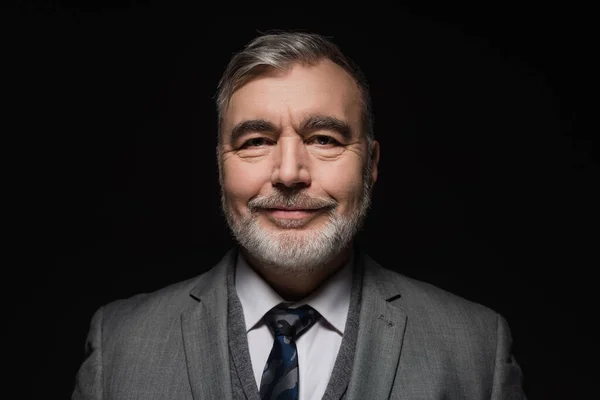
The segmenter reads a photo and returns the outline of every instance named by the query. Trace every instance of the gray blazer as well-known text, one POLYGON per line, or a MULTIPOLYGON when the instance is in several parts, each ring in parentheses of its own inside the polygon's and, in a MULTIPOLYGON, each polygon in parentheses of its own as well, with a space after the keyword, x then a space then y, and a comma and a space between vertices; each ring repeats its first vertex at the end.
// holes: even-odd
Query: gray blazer
MULTIPOLYGON (((506 320, 494 311, 425 283, 417 281, 383 268, 366 255, 358 259, 365 271, 356 348, 350 380, 343 398, 350 400, 381 399, 524 399, 521 370, 511 354, 511 335, 506 320)), ((86 358, 77 375, 73 399, 195 399, 232 399, 229 353, 227 335, 227 303, 226 270, 236 261, 233 249, 212 269, 196 278, 167 287, 156 292, 114 302, 99 309, 94 315, 86 344, 86 358)))

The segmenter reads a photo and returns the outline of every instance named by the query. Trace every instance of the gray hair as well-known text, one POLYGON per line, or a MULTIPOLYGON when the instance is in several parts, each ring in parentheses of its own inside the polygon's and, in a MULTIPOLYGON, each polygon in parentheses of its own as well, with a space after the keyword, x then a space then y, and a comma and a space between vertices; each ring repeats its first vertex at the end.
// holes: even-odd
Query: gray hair
POLYGON ((363 131, 366 135, 370 151, 374 138, 372 108, 369 90, 366 79, 356 64, 342 53, 338 46, 319 34, 292 32, 273 32, 258 37, 247 44, 245 48, 231 59, 219 83, 216 95, 219 128, 218 141, 220 147, 222 134, 221 130, 223 114, 227 108, 233 93, 249 81, 263 73, 266 68, 285 69, 296 63, 312 65, 323 59, 328 59, 340 66, 352 76, 358 85, 362 102, 362 115, 363 131))

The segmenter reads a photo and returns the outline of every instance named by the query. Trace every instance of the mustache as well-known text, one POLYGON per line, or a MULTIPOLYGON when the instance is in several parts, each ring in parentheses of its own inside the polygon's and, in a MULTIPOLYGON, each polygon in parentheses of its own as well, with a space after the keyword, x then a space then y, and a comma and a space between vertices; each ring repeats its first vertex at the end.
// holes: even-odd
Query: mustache
POLYGON ((248 203, 249 210, 254 213, 259 209, 288 208, 292 207, 306 209, 333 209, 337 207, 338 203, 333 198, 316 197, 312 197, 303 192, 296 192, 292 194, 285 194, 280 191, 276 191, 267 196, 263 196, 252 198, 248 203))

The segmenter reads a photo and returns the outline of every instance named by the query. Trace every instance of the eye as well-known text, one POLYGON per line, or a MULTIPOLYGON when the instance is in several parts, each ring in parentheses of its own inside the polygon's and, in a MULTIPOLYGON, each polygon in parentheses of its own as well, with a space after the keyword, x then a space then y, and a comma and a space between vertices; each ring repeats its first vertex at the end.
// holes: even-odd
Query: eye
POLYGON ((340 143, 333 138, 329 136, 323 135, 316 135, 309 140, 309 142, 314 142, 319 145, 322 146, 333 145, 337 145, 340 143))
POLYGON ((254 147, 260 147, 266 144, 266 139, 262 137, 256 137, 246 141, 241 147, 241 148, 254 147))

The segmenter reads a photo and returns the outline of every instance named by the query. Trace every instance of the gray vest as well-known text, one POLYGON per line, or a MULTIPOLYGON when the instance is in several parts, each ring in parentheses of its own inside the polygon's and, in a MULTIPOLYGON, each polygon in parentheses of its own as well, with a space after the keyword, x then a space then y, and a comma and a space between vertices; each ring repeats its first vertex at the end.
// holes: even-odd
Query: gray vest
MULTIPOLYGON (((235 288, 235 268, 236 262, 232 262, 227 274, 228 304, 228 338, 230 357, 230 368, 233 398, 237 400, 260 400, 259 390, 257 386, 252 366, 249 350, 243 310, 235 288)), ((356 256, 354 259, 352 288, 349 309, 344 333, 339 351, 335 361, 333 370, 323 397, 324 400, 338 400, 343 398, 347 388, 352 370, 356 343, 358 334, 359 317, 361 300, 363 269, 358 267, 356 256)))

